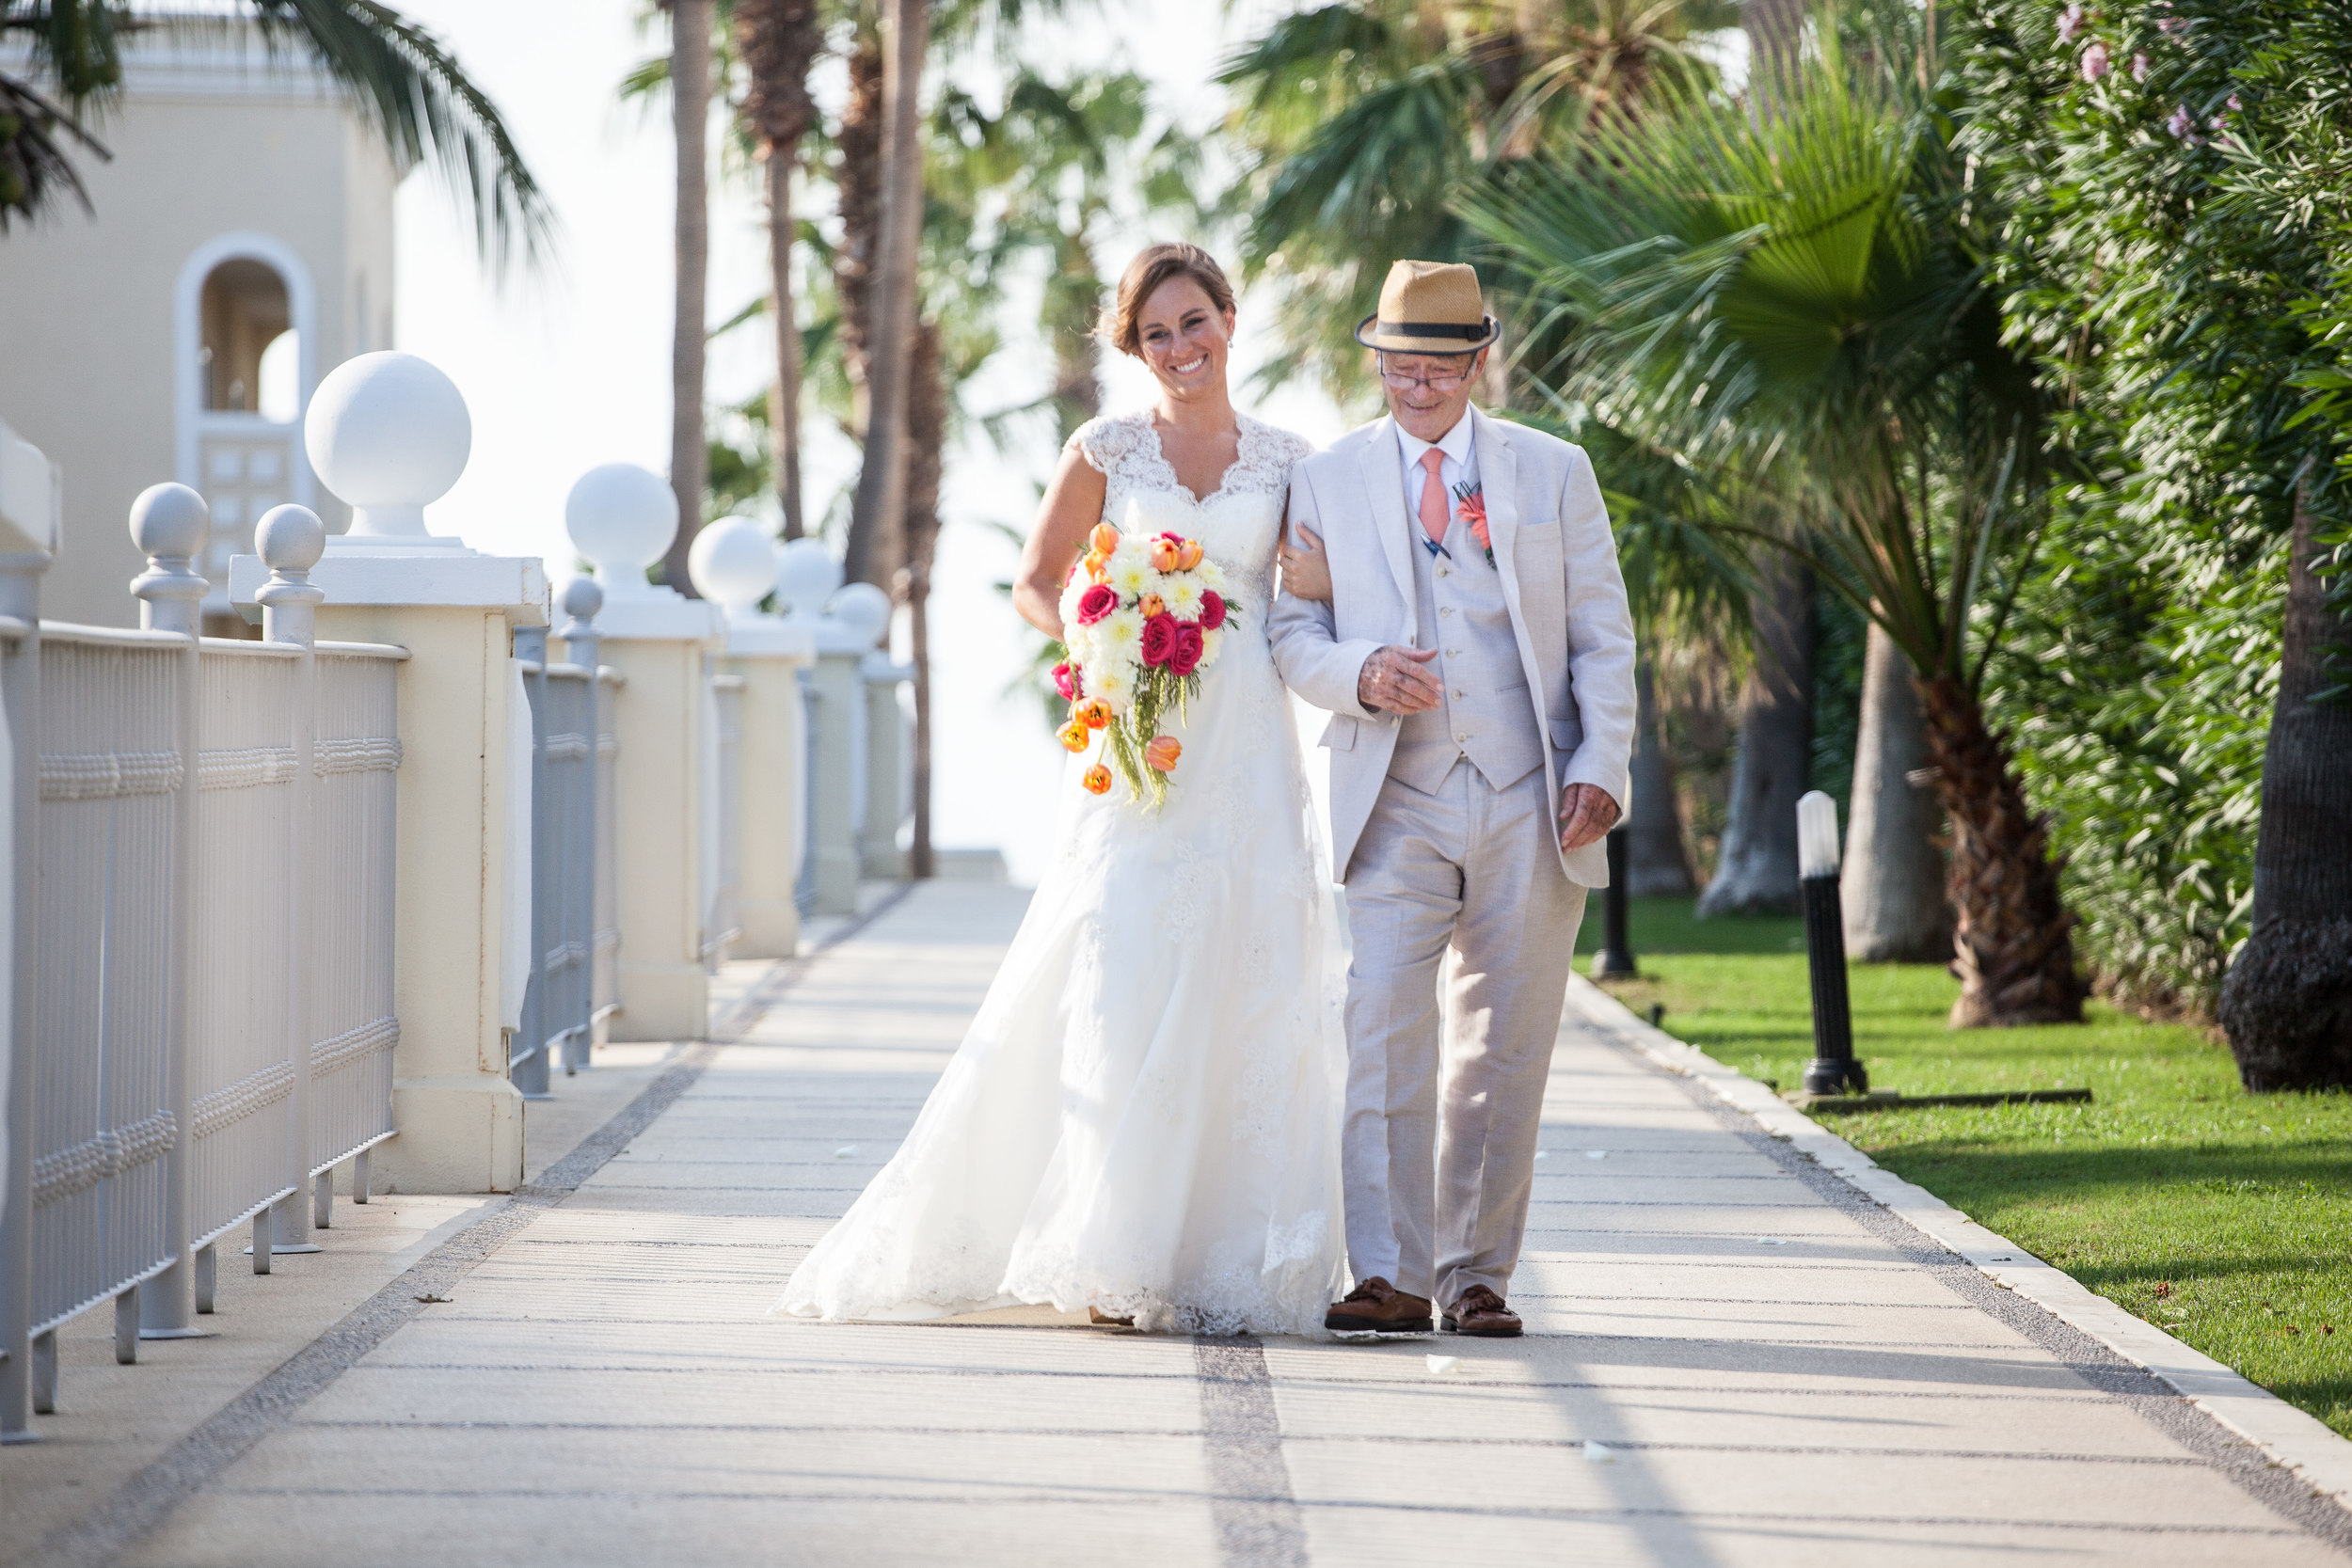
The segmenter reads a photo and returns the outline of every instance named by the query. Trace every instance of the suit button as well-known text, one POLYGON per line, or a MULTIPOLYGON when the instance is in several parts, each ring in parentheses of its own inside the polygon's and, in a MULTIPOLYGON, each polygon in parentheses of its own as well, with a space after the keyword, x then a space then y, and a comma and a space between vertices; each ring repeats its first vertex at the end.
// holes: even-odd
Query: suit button
POLYGON ((1467 692, 1460 689, 1456 689, 1454 694, 1455 700, 1466 700, 1467 696, 1467 692))
POLYGON ((1441 607, 1438 613, 1442 616, 1451 616, 1454 612, 1453 607, 1441 607))
POLYGON ((1446 657, 1461 657, 1461 651, 1458 649, 1445 649, 1446 657))
POLYGON ((1470 737, 1465 732, 1455 736, 1457 743, 1466 743, 1470 737))

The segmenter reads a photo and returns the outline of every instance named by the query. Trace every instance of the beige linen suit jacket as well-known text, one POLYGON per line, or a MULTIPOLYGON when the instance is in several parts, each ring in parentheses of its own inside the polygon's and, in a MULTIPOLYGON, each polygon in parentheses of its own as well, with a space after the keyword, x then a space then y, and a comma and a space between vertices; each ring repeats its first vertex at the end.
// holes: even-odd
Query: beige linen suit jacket
MULTIPOLYGON (((1594 784, 1629 812, 1629 770, 1636 721, 1634 631, 1608 515, 1590 460, 1582 449, 1542 432, 1493 419, 1473 407, 1470 413, 1493 553, 1528 682, 1530 721, 1549 742, 1543 750, 1556 824, 1562 792, 1572 783, 1594 784)), ((1360 667, 1381 645, 1413 645, 1418 623, 1411 549, 1417 547, 1403 499, 1400 448, 1393 421, 1386 416, 1297 463, 1291 477, 1288 519, 1320 536, 1328 558, 1334 598, 1327 604, 1278 594, 1268 623, 1280 676, 1294 691, 1332 715, 1320 742, 1330 750, 1333 865, 1343 880, 1388 771, 1399 731, 1396 716, 1364 709, 1357 696, 1360 667)), ((1604 847, 1597 843, 1561 857, 1568 879, 1586 887, 1607 885, 1604 847)))

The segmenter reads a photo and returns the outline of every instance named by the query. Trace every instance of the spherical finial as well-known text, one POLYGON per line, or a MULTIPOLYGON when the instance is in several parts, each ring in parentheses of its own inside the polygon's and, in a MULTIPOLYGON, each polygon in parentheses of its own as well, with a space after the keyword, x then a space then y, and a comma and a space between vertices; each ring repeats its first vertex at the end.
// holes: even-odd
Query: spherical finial
POLYGON ((576 620, 592 620, 602 609, 605 597, 603 591, 593 577, 583 575, 570 578, 564 584, 559 603, 566 615, 576 620))
POLYGON ((210 509, 201 495, 192 488, 173 482, 150 486, 135 499, 129 515, 129 531, 135 546, 148 558, 186 560, 199 554, 210 534, 210 509))
POLYGON ((425 537, 421 508, 445 494, 463 473, 470 451, 471 421, 463 397, 451 378, 428 361, 405 352, 387 351, 359 355, 334 369, 314 390, 305 420, 305 447, 312 468, 328 489, 356 509, 350 533, 361 536, 425 537))
POLYGON ((805 537, 786 543, 777 553, 777 573, 773 588, 780 602, 794 614, 817 615, 843 582, 843 569, 818 540, 805 537))
POLYGON ((872 584, 858 582, 845 585, 833 597, 827 607, 827 613, 846 628, 866 648, 878 646, 888 630, 892 613, 892 604, 886 593, 872 584))
POLYGON ((664 556, 679 526, 676 498, 668 482, 639 466, 614 462, 589 469, 573 484, 565 503, 565 525, 572 543, 594 562, 608 601, 651 594, 644 570, 664 556))
POLYGON ((730 516, 705 527, 695 536, 689 556, 690 576, 703 596, 722 606, 731 616, 750 612, 774 585, 777 573, 776 552, 765 530, 749 517, 730 516))
POLYGON ((264 514, 255 528, 255 551, 273 572, 307 572, 316 565, 324 552, 326 533, 324 523, 312 510, 297 504, 282 504, 264 514))

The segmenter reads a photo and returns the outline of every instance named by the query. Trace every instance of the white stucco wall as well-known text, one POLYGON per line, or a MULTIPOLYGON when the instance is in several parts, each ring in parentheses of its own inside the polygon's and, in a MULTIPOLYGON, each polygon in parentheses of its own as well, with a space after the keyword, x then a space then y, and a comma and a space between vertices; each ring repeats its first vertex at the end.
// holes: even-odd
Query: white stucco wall
MULTIPOLYGON (((392 191, 399 177, 386 150, 311 70, 288 61, 270 62, 258 46, 233 34, 193 44, 146 41, 125 52, 125 87, 117 107, 95 128, 114 158, 78 160, 96 215, 68 202, 40 225, 0 236, 0 415, 58 463, 64 482, 64 541, 41 595, 45 616, 99 624, 135 624, 137 606, 124 586, 144 564, 127 539, 129 502, 147 485, 169 479, 202 485, 185 433, 192 379, 181 366, 183 274, 199 249, 230 234, 263 235, 303 264, 315 331, 305 356, 314 380, 363 346, 387 347, 392 292, 392 191), (362 341, 356 319, 363 277, 370 325, 362 341)), ((331 496, 317 490, 307 498, 338 531, 346 519, 331 496)), ((290 474, 285 499, 301 499, 290 474)))

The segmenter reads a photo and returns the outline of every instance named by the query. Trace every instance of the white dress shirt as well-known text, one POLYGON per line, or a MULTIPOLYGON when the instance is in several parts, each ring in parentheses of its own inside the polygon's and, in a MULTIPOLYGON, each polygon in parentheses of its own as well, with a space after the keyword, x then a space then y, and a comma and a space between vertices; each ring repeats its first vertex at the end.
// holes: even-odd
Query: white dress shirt
MULTIPOLYGON (((1449 518, 1458 510, 1454 498, 1457 485, 1478 483, 1473 422, 1467 407, 1461 419, 1436 443, 1420 440, 1391 420, 1402 454, 1402 478, 1406 514, 1418 532, 1421 502, 1427 477, 1422 460, 1433 445, 1444 453, 1439 467, 1440 479, 1445 487, 1444 503, 1449 518)), ((1448 531, 1449 541, 1454 529, 1450 523, 1448 531)))

